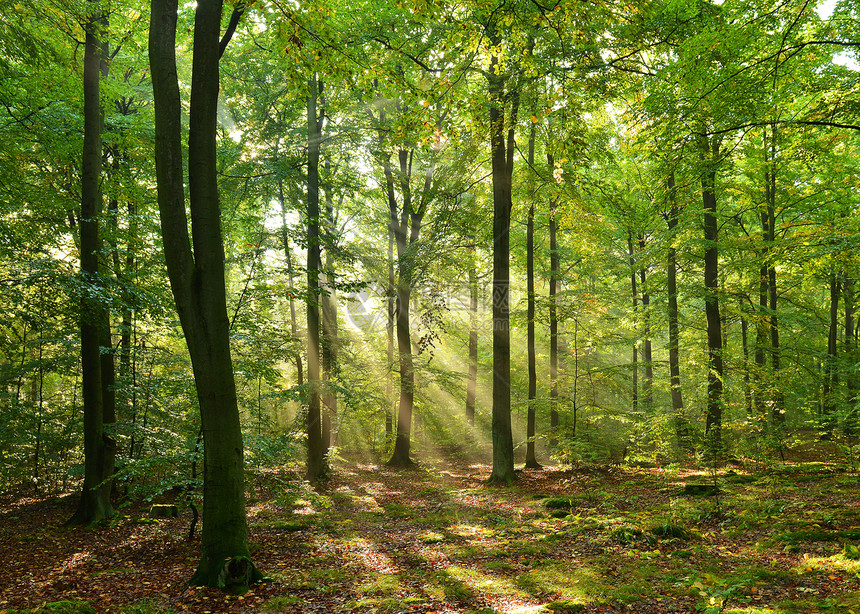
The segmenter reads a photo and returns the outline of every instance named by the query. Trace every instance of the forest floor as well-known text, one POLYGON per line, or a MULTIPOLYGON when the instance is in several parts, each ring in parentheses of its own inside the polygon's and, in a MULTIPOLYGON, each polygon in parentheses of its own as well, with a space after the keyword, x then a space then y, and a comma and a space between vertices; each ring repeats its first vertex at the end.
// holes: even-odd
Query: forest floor
POLYGON ((761 472, 738 466, 717 476, 721 495, 684 495, 685 484, 713 484, 716 476, 675 469, 583 466, 522 471, 514 488, 486 487, 489 466, 461 461, 424 460, 418 470, 396 471, 374 464, 338 464, 330 482, 321 491, 310 490, 295 471, 273 471, 255 476, 248 514, 252 557, 271 580, 240 596, 186 586, 199 557, 199 541, 187 541, 190 511, 175 519, 149 519, 146 506, 128 506, 111 525, 93 530, 60 528, 75 509, 75 497, 2 499, 0 510, 0 612, 74 612, 85 601, 97 612, 194 614, 279 612, 456 613, 618 612, 794 613, 835 612, 860 614, 860 489, 857 476, 828 463, 782 464, 761 472), (48 608, 44 605, 63 600, 77 602, 48 608))

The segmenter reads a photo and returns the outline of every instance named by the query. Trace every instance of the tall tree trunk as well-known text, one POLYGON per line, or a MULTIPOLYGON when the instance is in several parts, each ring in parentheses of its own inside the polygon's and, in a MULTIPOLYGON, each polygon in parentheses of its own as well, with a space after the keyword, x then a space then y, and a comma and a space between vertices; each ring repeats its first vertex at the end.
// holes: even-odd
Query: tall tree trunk
MULTIPOLYGON (((768 304, 768 320, 770 341, 771 373, 772 388, 773 392, 772 398, 771 421, 775 424, 781 424, 785 418, 785 408, 784 395, 780 381, 781 375, 781 367, 780 344, 777 306, 778 296, 777 287, 776 266, 771 260, 765 259, 767 270, 768 304)), ((767 135, 765 131, 765 163, 766 213, 768 220, 766 232, 767 250, 770 255, 775 245, 776 235, 776 164, 777 134, 775 124, 771 129, 770 143, 767 142, 767 135)))
POLYGON ((710 438, 713 452, 717 457, 721 452, 723 374, 722 337, 719 303, 718 264, 718 238, 717 205, 715 190, 717 161, 719 150, 717 143, 712 145, 706 141, 703 145, 703 159, 708 165, 701 179, 704 211, 704 219, 703 223, 705 243, 704 269, 705 295, 705 308, 707 327, 708 355, 708 395, 706 421, 706 433, 710 438))
MULTIPOLYGON (((115 389, 128 390, 131 367, 131 341, 133 321, 133 313, 130 305, 133 297, 130 287, 137 244, 136 206, 130 201, 127 205, 128 225, 124 263, 122 260, 118 243, 119 232, 119 199, 114 195, 108 200, 109 222, 111 236, 110 243, 110 253, 113 264, 113 273, 120 287, 121 297, 120 301, 121 311, 118 382, 114 378, 114 384, 105 384, 106 394, 113 395, 114 414, 120 413, 126 421, 132 415, 130 399, 127 392, 120 396, 116 395, 115 389)), ((118 178, 123 162, 127 157, 125 151, 115 145, 107 149, 111 158, 110 172, 118 178)), ((105 339, 102 346, 110 349, 111 359, 107 360, 102 356, 103 367, 114 372, 115 352, 110 338, 111 334, 109 329, 101 334, 105 339)), ((122 109, 127 110, 127 105, 118 105, 122 109)), ((111 374, 107 374, 107 380, 111 379, 111 374)), ((106 398, 106 406, 110 401, 106 398)), ((106 412, 111 411, 106 407, 106 412)))
MULTIPOLYGON (((387 436, 392 436, 394 427, 394 416, 395 406, 393 398, 393 388, 392 384, 394 363, 394 335, 396 312, 396 297, 394 251, 395 238, 394 233, 394 228, 389 222, 388 229, 388 250, 387 254, 388 284, 386 292, 387 306, 387 319, 386 323, 387 343, 386 388, 386 398, 387 402, 385 422, 387 436)), ((393 199, 393 185, 391 185, 389 199, 393 199)))
MULTIPOLYGON (((530 199, 527 226, 527 342, 529 382, 528 387, 527 441, 525 468, 541 469, 535 455, 537 384, 535 338, 535 296, 534 273, 534 224, 535 208, 534 204, 535 196, 533 175, 531 175, 529 190, 530 199)), ((536 135, 536 126, 532 124, 529 140, 528 159, 529 170, 534 168, 534 154, 536 135)))
POLYGON ((493 461, 489 483, 510 484, 515 480, 511 418, 511 381, 509 305, 509 258, 510 220, 512 205, 512 183, 514 132, 518 102, 514 96, 506 134, 505 110, 508 97, 506 90, 506 77, 502 72, 498 57, 492 55, 488 74, 489 112, 491 139, 494 249, 493 254, 493 394, 492 427, 493 461))
POLYGON ((839 277, 835 270, 831 272, 829 281, 830 299, 829 320, 827 354, 824 371, 822 418, 823 437, 830 438, 836 425, 837 394, 839 382, 839 375, 837 363, 838 355, 839 299, 841 292, 841 285, 839 277))
POLYGON ((761 259, 762 263, 759 269, 759 296, 756 323, 755 353, 754 357, 755 369, 753 376, 754 386, 753 385, 755 413, 759 419, 766 419, 765 400, 767 396, 766 372, 767 358, 766 350, 769 344, 768 333, 770 317, 769 313, 768 288, 768 268, 766 263, 769 256, 769 249, 766 239, 769 235, 768 228, 768 217, 766 211, 762 211, 760 216, 762 228, 763 244, 761 251, 761 259))
MULTIPOLYGON (((557 239, 557 200, 552 196, 549 206, 550 273, 548 297, 550 349, 550 421, 551 435, 550 446, 555 447, 558 443, 558 432, 560 424, 558 408, 559 389, 558 378, 558 302, 557 297, 560 272, 560 260, 557 239)), ((547 157, 548 169, 554 169, 554 156, 548 152, 547 157)))
POLYGON ((149 56, 155 106, 155 152, 158 198, 164 252, 170 283, 191 358, 199 402, 204 445, 204 467, 202 553, 200 563, 189 583, 240 591, 263 577, 250 560, 244 502, 243 445, 229 343, 229 324, 226 307, 224 260, 216 166, 219 39, 222 4, 220 0, 198 0, 195 19, 188 148, 190 204, 193 251, 188 233, 183 184, 181 103, 175 62, 175 39, 178 7, 176 0, 152 0, 149 43, 149 56))
POLYGON ((679 210, 674 171, 667 177, 667 188, 669 203, 669 209, 667 219, 667 225, 670 236, 670 242, 667 251, 667 272, 668 334, 670 378, 670 386, 672 405, 672 413, 675 423, 675 434, 681 447, 689 447, 690 430, 689 424, 685 415, 680 377, 679 344, 680 340, 679 329, 679 316, 677 282, 677 256, 675 244, 679 219, 679 210))
MULTIPOLYGON (((851 365, 856 364, 855 353, 855 336, 856 332, 855 319, 855 295, 854 291, 855 279, 844 273, 842 283, 844 303, 844 315, 845 337, 843 352, 846 364, 851 365)), ((854 435, 857 428, 857 411, 856 407, 858 386, 856 371, 850 367, 846 375, 846 385, 847 399, 849 410, 847 415, 844 429, 847 434, 854 435)))
MULTIPOLYGON (((638 289, 635 254, 632 231, 628 231, 628 252, 630 268, 630 275, 632 299, 632 313, 633 321, 637 322, 638 306, 638 289)), ((639 376, 638 343, 638 325, 635 331, 637 338, 633 345, 631 362, 632 378, 631 389, 632 387, 632 411, 635 416, 639 410, 639 384, 638 380, 639 376)))
POLYGON ((321 139, 321 122, 318 114, 317 105, 320 89, 320 84, 315 73, 308 83, 309 91, 307 103, 308 148, 307 189, 307 271, 308 287, 307 310, 308 332, 308 381, 310 389, 306 427, 307 446, 306 475, 311 482, 315 482, 323 478, 326 472, 321 423, 321 381, 320 348, 321 326, 321 297, 320 293, 321 255, 319 189, 319 166, 321 139))
MULTIPOLYGON (((94 524, 113 515, 110 499, 111 484, 104 482, 113 471, 115 443, 104 427, 113 422, 113 406, 110 398, 105 399, 106 384, 112 385, 112 367, 107 374, 107 361, 102 358, 100 349, 109 326, 109 316, 106 306, 97 298, 102 292, 83 292, 80 318, 82 381, 84 412, 84 449, 85 463, 84 480, 78 508, 67 524, 94 524)), ((101 188, 103 111, 100 101, 100 88, 106 44, 102 39, 107 30, 107 20, 104 14, 94 11, 86 24, 84 60, 84 140, 82 156, 80 234, 81 279, 86 286, 103 286, 99 268, 101 245, 99 224, 103 206, 101 188)))
MULTIPOLYGON (((643 384, 643 392, 646 414, 650 413, 653 407, 653 386, 654 376, 653 372, 652 349, 650 317, 650 294, 646 291, 647 283, 647 273, 644 261, 639 268, 640 281, 641 285, 642 315, 643 353, 642 357, 645 368, 645 378, 643 384)), ((644 254, 646 245, 644 235, 639 235, 639 244, 640 252, 644 254)))
POLYGON ((408 244, 408 217, 411 206, 411 191, 409 182, 411 171, 410 157, 409 152, 400 149, 398 156, 403 203, 399 216, 398 213, 394 189, 394 179, 390 165, 386 158, 384 171, 389 193, 389 223, 392 228, 397 255, 397 281, 395 285, 395 298, 394 321, 397 345, 400 386, 398 405, 395 446, 388 464, 395 467, 408 467, 415 464, 410 457, 413 406, 414 402, 414 377, 410 320, 410 304, 412 280, 412 267, 406 252, 408 244))
POLYGON ((478 333, 477 322, 478 300, 478 281, 475 248, 476 237, 473 233, 470 238, 471 243, 468 248, 468 281, 470 298, 469 311, 468 369, 466 395, 466 404, 465 413, 470 425, 474 425, 475 421, 478 362, 478 333))
POLYGON ((407 467, 415 464, 410 457, 412 419, 414 400, 414 373, 411 338, 410 322, 411 272, 403 259, 399 259, 400 264, 396 292, 396 303, 395 318, 397 346, 399 357, 400 385, 400 393, 398 405, 395 448, 388 464, 395 467, 407 467))
MULTIPOLYGON (((295 293, 294 270, 292 260, 292 254, 289 239, 289 232, 286 215, 286 204, 283 185, 283 181, 280 178, 278 182, 279 194, 278 193, 281 213, 281 231, 283 248, 287 266, 290 318, 291 335, 293 342, 298 342, 299 338, 298 324, 295 301, 295 293)), ((297 386, 302 387, 304 383, 302 354, 298 351, 295 358, 296 368, 297 386)))
MULTIPOLYGON (((326 235, 324 240, 325 248, 325 273, 323 279, 322 314, 323 326, 322 353, 324 388, 323 405, 324 409, 322 435, 324 451, 327 455, 329 447, 335 443, 335 435, 337 428, 338 399, 335 390, 335 380, 337 376, 337 361, 338 343, 337 298, 333 251, 335 246, 336 224, 332 194, 330 186, 326 191, 326 235)), ((327 161, 324 168, 331 169, 327 161)))
MULTIPOLYGON (((403 202, 398 219, 392 188, 389 203, 390 221, 395 229, 395 240, 398 256, 398 267, 396 327, 398 345, 401 391, 398 412, 397 434, 394 451, 388 465, 396 467, 408 467, 415 464, 410 457, 410 448, 415 379, 411 338, 410 307, 411 293, 414 282, 415 260, 414 247, 420 236, 422 220, 429 201, 434 167, 433 163, 429 164, 426 171, 420 201, 414 200, 410 182, 414 151, 400 150, 398 155, 400 187, 403 202)), ((390 167, 386 166, 388 174, 386 180, 391 186, 390 167)))
POLYGON ((335 386, 338 368, 338 320, 337 296, 334 279, 334 263, 331 253, 326 251, 326 275, 325 280, 326 294, 323 298, 323 328, 325 336, 323 346, 323 373, 325 384, 325 392, 323 400, 325 412, 322 437, 326 454, 330 445, 334 445, 336 441, 338 406, 338 398, 335 390, 335 386))
POLYGON ((753 414, 753 397, 750 382, 749 344, 749 324, 746 317, 741 316, 742 349, 743 355, 743 371, 744 395, 746 411, 748 418, 752 418, 753 414))

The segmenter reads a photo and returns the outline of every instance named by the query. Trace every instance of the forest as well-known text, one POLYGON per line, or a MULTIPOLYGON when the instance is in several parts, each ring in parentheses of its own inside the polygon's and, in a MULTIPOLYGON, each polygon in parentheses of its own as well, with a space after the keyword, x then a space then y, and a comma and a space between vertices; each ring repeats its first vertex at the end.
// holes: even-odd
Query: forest
POLYGON ((853 0, 354 0, 196 0, 0 0, 0 310, 0 456, 1 612, 600 612, 860 612, 860 334, 857 320, 860 230, 859 5, 853 0))

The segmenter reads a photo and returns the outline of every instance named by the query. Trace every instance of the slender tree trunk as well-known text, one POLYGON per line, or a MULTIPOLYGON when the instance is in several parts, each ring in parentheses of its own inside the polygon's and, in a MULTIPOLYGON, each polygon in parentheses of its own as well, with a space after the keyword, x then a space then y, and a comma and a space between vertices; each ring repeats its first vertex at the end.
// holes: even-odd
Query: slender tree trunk
POLYGON ((323 329, 325 333, 325 341, 323 345, 323 372, 325 384, 325 391, 323 402, 325 409, 322 438, 326 454, 330 445, 334 445, 336 441, 338 406, 338 399, 335 389, 338 367, 338 346, 337 297, 334 280, 334 262, 329 252, 326 252, 326 291, 327 295, 323 297, 323 329))
MULTIPOLYGON (((415 376, 414 372, 410 317, 409 313, 415 266, 413 245, 419 240, 423 216, 429 201, 434 165, 430 164, 426 170, 420 202, 416 202, 413 196, 410 182, 412 174, 413 151, 399 150, 400 188, 403 200, 399 220, 397 216, 396 203, 392 196, 389 201, 391 223, 395 229, 395 240, 398 256, 398 267, 396 329, 398 343, 401 391, 398 412, 397 435, 394 451, 388 465, 398 467, 408 467, 415 464, 410 457, 411 430, 413 417, 415 376)), ((390 166, 388 172, 390 179, 390 166)))
POLYGON ((403 203, 399 216, 394 191, 394 179, 390 165, 386 159, 384 171, 389 193, 389 223, 393 229, 394 241, 397 252, 397 279, 395 287, 395 300, 394 319, 398 356, 398 365, 400 376, 400 391, 398 404, 395 446, 388 464, 395 467, 408 467, 415 464, 410 457, 413 407, 414 401, 414 376, 411 337, 410 316, 410 304, 412 280, 412 268, 406 253, 408 242, 408 217, 411 207, 411 191, 409 182, 411 173, 410 155, 406 150, 400 150, 398 154, 403 203))
MULTIPOLYGON (((108 203, 110 228, 112 236, 110 243, 110 251, 113 264, 114 275, 120 287, 121 299, 121 312, 118 379, 113 385, 105 384, 106 389, 110 389, 114 398, 115 414, 119 413, 127 422, 133 414, 131 404, 133 392, 129 380, 131 373, 131 346, 133 319, 133 312, 130 306, 133 297, 130 287, 138 241, 137 234, 136 206, 130 201, 127 205, 128 227, 124 262, 122 261, 118 245, 119 227, 119 202, 117 196, 112 196, 108 203), (123 390, 123 395, 116 395, 115 389, 123 390)), ((117 146, 109 147, 109 152, 112 159, 111 172, 118 177, 121 169, 123 160, 127 159, 126 153, 117 146)), ((110 329, 103 334, 106 338, 105 347, 110 347, 111 361, 102 356, 103 368, 114 370, 114 360, 116 352, 110 343, 110 329)), ((128 110, 128 105, 121 105, 120 108, 128 110)), ((106 407, 106 414, 111 411, 106 407)), ((128 452, 130 459, 132 449, 128 452)), ((107 380, 112 377, 108 373, 107 380)))
MULTIPOLYGON (((643 349, 643 353, 642 357, 645 368, 645 378, 643 384, 643 393, 645 404, 645 411, 647 415, 653 408, 653 386, 654 376, 653 372, 652 349, 650 315, 650 294, 646 291, 647 283, 647 274, 645 266, 643 262, 639 269, 640 281, 641 285, 643 349)), ((644 254, 646 244, 644 235, 639 235, 639 244, 640 252, 644 254)))
POLYGON ((765 382, 766 362, 766 349, 769 344, 768 335, 769 322, 768 285, 768 268, 766 264, 768 256, 768 247, 766 241, 768 234, 768 215, 762 211, 761 216, 762 231, 764 242, 761 252, 762 265, 759 270, 759 296, 756 325, 755 354, 754 358, 755 366, 753 387, 755 412, 759 419, 765 419, 765 401, 767 394, 767 386, 765 382))
MULTIPOLYGON (((781 377, 781 361, 777 303, 778 299, 776 269, 775 265, 770 259, 765 259, 767 271, 768 305, 769 310, 768 314, 769 334, 770 338, 771 376, 773 394, 772 398, 771 421, 775 424, 781 424, 785 418, 785 408, 784 395, 780 381, 781 377)), ((772 125, 770 142, 765 142, 766 161, 765 159, 766 214, 768 221, 766 231, 767 250, 770 255, 775 245, 776 235, 776 162, 777 136, 776 127, 772 125)))
MULTIPOLYGON (((322 346, 323 374, 325 389, 323 400, 324 411, 322 435, 324 450, 327 455, 329 446, 334 444, 337 425, 338 400, 334 385, 337 374, 337 361, 338 343, 337 298, 333 252, 336 232, 336 225, 333 201, 330 187, 326 192, 326 216, 325 261, 324 290, 322 298, 323 340, 322 346)), ((326 170, 330 166, 326 161, 326 170)))
POLYGON ((670 242, 667 252, 667 284, 669 360, 670 374, 670 387, 676 436, 681 447, 689 447, 690 429, 685 415, 680 377, 679 342, 680 344, 678 299, 677 284, 677 257, 675 243, 677 236, 677 228, 679 221, 679 211, 674 172, 671 172, 667 179, 667 187, 669 202, 669 210, 667 218, 667 225, 670 236, 670 242))
POLYGON ((718 260, 718 238, 717 205, 715 190, 716 174, 715 166, 718 155, 718 146, 708 147, 707 142, 703 149, 706 154, 705 159, 710 165, 702 176, 702 191, 704 210, 704 219, 705 255, 704 259, 705 307, 707 327, 708 353, 708 395, 706 421, 706 433, 710 438, 715 455, 720 455, 721 446, 723 375, 722 336, 719 303, 718 260))
MULTIPOLYGON (((844 307, 845 340, 843 346, 843 352, 846 364, 851 365, 856 364, 855 353, 855 295, 854 291, 855 279, 843 273, 842 283, 844 307)), ((858 385, 857 376, 854 369, 849 368, 846 377, 846 387, 849 410, 846 417, 845 432, 851 436, 855 433, 857 426, 857 413, 856 406, 858 385)))
POLYGON ((36 377, 34 380, 34 389, 35 405, 37 409, 33 462, 33 480, 34 490, 37 495, 40 491, 40 470, 42 439, 42 430, 44 415, 44 333, 43 328, 40 324, 40 329, 38 351, 38 369, 36 377))
POLYGON ((837 364, 838 355, 839 299, 841 292, 841 286, 839 277, 835 270, 830 275, 829 285, 830 291, 829 325, 828 332, 827 355, 824 372, 824 376, 822 417, 823 437, 831 438, 836 425, 837 393, 839 381, 839 376, 837 364))
POLYGON ((493 462, 489 483, 510 484, 515 480, 511 418, 509 294, 510 275, 509 270, 509 257, 510 221, 512 202, 513 141, 517 102, 513 101, 506 139, 505 104, 508 95, 505 90, 506 78, 500 69, 499 58, 492 56, 488 73, 489 113, 490 117, 493 207, 494 212, 493 231, 494 244, 493 253, 493 396, 492 423, 493 462))
MULTIPOLYGON (((386 293, 387 301, 387 319, 386 323, 387 339, 386 391, 386 399, 388 403, 385 416, 386 436, 392 436, 394 427, 394 411, 393 388, 392 384, 394 363, 394 335, 396 312, 396 298, 394 252, 395 239, 393 226, 389 223, 388 228, 388 251, 387 255, 388 267, 388 284, 386 293)), ((390 189, 389 199, 393 199, 393 184, 390 189)))
POLYGON ((398 408, 395 448, 388 464, 395 467, 407 467, 415 464, 410 457, 412 419, 414 399, 414 373, 411 338, 410 323, 411 274, 406 265, 401 265, 398 277, 398 282, 396 290, 396 333, 400 375, 400 394, 398 408))
POLYGON ((229 324, 226 307, 223 240, 222 242, 216 164, 219 41, 222 4, 220 0, 198 0, 195 19, 188 148, 190 203, 193 251, 188 233, 183 184, 181 102, 175 62, 175 39, 178 8, 176 0, 152 0, 149 43, 149 55, 155 106, 155 152, 158 199, 166 264, 173 294, 191 358, 199 402, 204 445, 204 484, 202 556, 190 584, 218 587, 233 591, 242 591, 262 577, 250 560, 244 502, 243 445, 229 343, 229 324))
POLYGON ((474 234, 470 237, 471 244, 468 248, 468 279, 470 299, 469 314, 468 366, 465 415, 470 425, 474 425, 475 421, 478 362, 478 336, 477 321, 478 299, 478 282, 475 249, 476 238, 474 234))
MULTIPOLYGON (((560 260, 557 239, 557 203, 554 197, 549 202, 550 274, 548 296, 550 349, 550 426, 552 435, 549 443, 554 448, 558 443, 558 432, 560 424, 558 408, 559 389, 558 378, 558 304, 557 297, 560 272, 560 260)), ((554 168, 554 159, 552 154, 548 152, 547 157, 548 168, 554 168)))
MULTIPOLYGON (((292 255, 289 240, 289 230, 287 225, 286 212, 286 204, 283 185, 283 181, 279 179, 278 185, 279 189, 279 201, 281 212, 281 228, 283 248, 287 266, 290 318, 291 336, 294 342, 298 342, 299 338, 298 324, 295 301, 295 292, 294 270, 292 260, 292 255)), ((304 384, 302 354, 298 351, 295 358, 296 366, 297 385, 301 388, 304 384)))
MULTIPOLYGON (((632 300, 632 313, 633 321, 637 322, 638 306, 638 288, 634 247, 632 231, 628 231, 628 252, 630 268, 630 273, 632 300)), ((634 416, 639 412, 639 382, 638 339, 633 343, 631 364, 632 374, 632 409, 634 416)), ((638 338, 638 325, 635 331, 638 338)))
POLYGON ((307 240, 308 244, 307 265, 308 292, 307 305, 308 337, 308 380, 310 391, 306 427, 307 446, 306 475, 311 482, 315 482, 323 478, 326 472, 321 423, 321 375, 320 371, 321 301, 320 289, 321 257, 319 190, 319 167, 321 136, 321 123, 318 115, 317 104, 320 91, 320 85, 315 73, 309 82, 309 93, 307 101, 308 148, 307 191, 307 240))
POLYGON ((753 397, 750 382, 749 344, 749 325, 746 317, 741 316, 742 349, 743 353, 743 370, 744 392, 745 405, 748 418, 753 417, 753 397))
MULTIPOLYGON (((541 469, 535 455, 537 384, 535 337, 535 295, 534 272, 534 233, 535 199, 533 174, 531 176, 529 190, 530 199, 527 226, 527 342, 529 382, 528 387, 527 441, 525 468, 541 469)), ((528 159, 528 164, 530 171, 534 168, 534 154, 536 134, 536 126, 532 124, 529 140, 528 159)))
MULTIPOLYGON (((110 500, 111 484, 104 481, 112 474, 115 443, 104 427, 113 422, 113 405, 105 406, 105 384, 112 384, 112 369, 109 374, 104 372, 107 361, 102 359, 100 347, 105 338, 104 331, 109 325, 109 315, 106 308, 97 298, 102 292, 96 291, 82 293, 80 319, 82 380, 84 411, 84 480, 78 508, 66 525, 82 524, 91 525, 114 515, 110 500)), ((103 205, 101 189, 103 111, 100 101, 100 82, 106 45, 102 39, 107 30, 107 19, 102 13, 92 12, 85 28, 84 73, 84 140, 82 158, 80 232, 81 272, 82 281, 86 286, 95 287, 103 285, 100 273, 99 260, 101 249, 99 226, 103 205)))

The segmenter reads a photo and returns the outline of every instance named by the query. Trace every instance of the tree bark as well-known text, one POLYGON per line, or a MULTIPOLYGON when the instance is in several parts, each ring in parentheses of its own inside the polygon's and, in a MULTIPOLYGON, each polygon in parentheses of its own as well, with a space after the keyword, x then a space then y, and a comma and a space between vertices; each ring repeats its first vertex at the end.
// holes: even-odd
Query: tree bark
POLYGON ((388 464, 395 467, 408 467, 415 464, 410 457, 412 421, 414 397, 414 378, 409 310, 412 280, 411 276, 412 268, 407 259, 407 227, 411 201, 409 152, 400 149, 398 156, 400 166, 402 197, 402 208, 399 213, 396 202, 394 177, 389 162, 386 158, 384 170, 389 194, 389 223, 392 230, 397 256, 397 276, 394 295, 395 302, 394 315, 395 335, 397 344, 400 387, 397 414, 395 446, 388 464))
MULTIPOLYGON (((324 453, 328 454, 329 447, 334 444, 337 427, 338 400, 335 387, 338 365, 338 321, 337 296, 335 276, 335 265, 333 253, 335 246, 336 224, 333 200, 330 187, 326 191, 326 231, 324 239, 325 251, 325 271, 322 281, 323 290, 322 303, 322 361, 324 382, 322 436, 324 453)), ((325 169, 331 168, 326 161, 325 169)))
MULTIPOLYGON (((652 355, 651 327, 650 322, 650 294, 646 291, 647 283, 647 272, 644 262, 640 264, 639 270, 641 289, 642 315, 643 353, 642 358, 645 368, 645 378, 643 384, 643 392, 646 414, 652 410, 653 406, 653 383, 654 379, 652 355)), ((644 235, 639 235, 639 245, 640 253, 644 253, 646 245, 644 235)))
POLYGON ((701 182, 704 211, 703 221, 705 244, 704 269, 705 297, 705 308, 707 327, 708 355, 708 395, 706 421, 706 433, 710 438, 710 444, 716 458, 721 452, 723 373, 722 336, 719 303, 718 262, 718 238, 717 205, 715 189, 717 159, 719 152, 719 145, 706 142, 703 145, 703 161, 708 165, 703 174, 701 182))
POLYGON ((175 62, 175 38, 178 6, 176 0, 152 0, 149 42, 149 56, 155 106, 155 151, 158 200, 164 252, 171 287, 191 358, 200 409, 204 446, 204 471, 202 556, 190 583, 240 592, 262 577, 250 560, 244 502, 243 445, 229 343, 229 324, 226 307, 224 259, 216 169, 216 147, 219 41, 222 0, 198 0, 195 18, 188 147, 190 204, 193 250, 188 234, 183 181, 181 102, 175 62))
POLYGON ((468 249, 468 280, 470 300, 469 309, 468 369, 466 395, 466 402, 465 413, 470 425, 474 425, 475 419, 478 361, 478 336, 477 321, 478 299, 478 283, 475 250, 476 237, 473 233, 470 238, 471 243, 468 249))
POLYGON ((401 149, 398 154, 400 187, 402 206, 398 216, 390 165, 385 166, 386 178, 389 187, 389 211, 390 223, 393 227, 397 253, 396 316, 395 320, 400 372, 400 394, 394 452, 387 465, 394 467, 409 467, 415 464, 410 456, 415 380, 411 337, 410 304, 415 267, 413 247, 420 237, 421 225, 430 194, 433 171, 433 165, 428 165, 420 202, 416 203, 412 193, 410 182, 412 174, 412 160, 414 152, 401 149))
POLYGON ((741 316, 742 351, 743 355, 743 371, 744 395, 746 411, 748 418, 753 417, 753 397, 750 382, 749 345, 749 324, 746 317, 741 316))
MULTIPOLYGON (((537 383, 535 337, 535 296, 534 273, 534 231, 535 201, 534 179, 532 174, 529 192, 530 199, 527 226, 527 340, 529 382, 528 387, 527 442, 525 468, 540 469, 541 465, 537 460, 535 454, 536 422, 537 383)), ((528 165, 531 173, 534 166, 534 154, 536 135, 536 128, 533 122, 530 133, 528 155, 528 165)))
POLYGON ((761 265, 759 269, 759 292, 756 325, 755 353, 754 355, 755 369, 753 377, 754 386, 753 387, 755 412, 759 419, 765 419, 767 390, 766 382, 767 351, 769 343, 768 334, 770 316, 769 312, 768 289, 768 270, 767 261, 769 257, 769 245, 767 241, 769 234, 769 217, 765 208, 760 214, 762 232, 761 265))
POLYGON ((671 172, 667 179, 667 187, 669 202, 669 209, 667 219, 667 225, 670 236, 670 242, 667 251, 667 272, 668 334, 670 378, 670 386, 673 414, 675 422, 675 434, 681 447, 689 447, 690 430, 689 424, 684 413, 684 408, 680 376, 679 344, 680 340, 679 329, 679 316, 677 282, 677 256, 675 244, 679 219, 679 211, 674 172, 671 172))
MULTIPOLYGON (((97 297, 102 293, 97 290, 91 292, 84 291, 81 300, 80 328, 81 332, 82 395, 84 408, 84 479, 78 508, 66 525, 92 525, 112 516, 113 510, 110 500, 111 485, 106 481, 113 472, 115 442, 105 430, 105 426, 113 422, 112 389, 107 392, 109 398, 105 398, 107 384, 112 385, 112 355, 110 355, 110 372, 101 352, 101 345, 105 340, 105 330, 109 334, 109 315, 106 307, 97 297)), ((84 91, 84 139, 82 157, 80 232, 80 266, 83 285, 95 288, 103 286, 100 272, 99 259, 102 245, 99 228, 103 205, 101 190, 103 111, 100 101, 100 88, 106 44, 102 39, 107 27, 107 20, 104 14, 96 11, 91 14, 86 24, 83 79, 84 91)))
POLYGON ((840 279, 835 270, 830 275, 829 281, 830 299, 827 356, 824 371, 822 414, 821 424, 824 438, 831 438, 836 425, 837 393, 839 382, 839 375, 837 363, 838 355, 839 299, 841 292, 840 279))
MULTIPOLYGON (((393 398, 393 388, 392 384, 394 363, 394 336, 396 309, 395 271, 394 254, 394 246, 395 242, 393 226, 389 223, 388 228, 388 250, 387 254, 388 284, 386 291, 387 313, 386 327, 387 337, 386 393, 387 402, 385 419, 386 435, 391 437, 394 427, 394 416, 395 406, 393 398)), ((389 203, 393 198, 393 185, 389 185, 389 203)))
MULTIPOLYGON (((771 421, 777 426, 785 421, 785 409, 784 394, 780 383, 781 373, 781 361, 777 303, 778 299, 776 269, 775 263, 766 258, 764 260, 767 269, 768 319, 770 346, 772 393, 771 421)), ((765 133, 765 170, 765 186, 767 225, 766 232, 767 252, 772 253, 776 238, 776 162, 777 136, 776 127, 772 125, 769 144, 767 140, 767 133, 765 133)))
POLYGON ((517 109, 516 96, 511 102, 511 111, 506 133, 505 111, 507 98, 505 77, 501 72, 498 57, 492 56, 488 73, 489 113, 490 117, 493 207, 494 212, 493 225, 494 246, 493 251, 493 388, 492 433, 493 461, 489 482, 496 484, 512 484, 515 478, 511 418, 509 295, 509 258, 510 220, 512 205, 512 183, 514 132, 517 109))
POLYGON ((321 136, 321 124, 317 109, 320 85, 315 73, 308 83, 309 92, 307 101, 308 151, 307 182, 307 272, 308 293, 307 297, 308 347, 308 370, 309 397, 306 421, 307 454, 306 459, 306 476, 309 481, 316 482, 323 478, 326 472, 322 435, 321 412, 321 369, 320 356, 321 310, 320 280, 321 268, 319 185, 319 167, 321 136))
MULTIPOLYGON (((856 280, 843 272, 842 283, 844 306, 844 314, 845 338, 843 346, 843 352, 846 364, 851 365, 856 364, 855 353, 855 342, 854 338, 856 333, 855 318, 855 295, 854 288, 856 280)), ((857 428, 857 411, 856 406, 858 386, 857 377, 854 369, 849 369, 846 375, 846 389, 848 405, 848 411, 846 416, 844 429, 847 435, 854 435, 857 428)))
MULTIPOLYGON (((287 267, 290 315, 291 336, 294 342, 299 342, 299 337, 295 298, 294 268, 292 262, 292 255, 289 240, 289 230, 287 225, 286 212, 286 204, 283 185, 283 181, 279 180, 278 184, 279 192, 279 202, 281 210, 281 231, 283 248, 287 267)), ((295 359, 297 384, 300 388, 304 385, 303 368, 303 364, 301 352, 297 352, 295 359)))
MULTIPOLYGON (((557 239, 557 202, 553 196, 549 204, 550 273, 548 296, 550 351, 550 425, 551 433, 550 446, 555 447, 558 443, 558 432, 560 424, 558 408, 559 393, 558 374, 558 305, 557 298, 560 269, 560 260, 557 239)), ((554 169, 554 156, 548 152, 547 157, 548 169, 554 169)))
MULTIPOLYGON (((632 299, 632 311, 633 321, 637 322, 638 304, 638 289, 635 254, 632 231, 628 230, 628 251, 630 270, 631 291, 632 299)), ((639 409, 639 381, 638 339, 636 339, 633 344, 631 361, 632 379, 631 385, 632 391, 632 413, 637 416, 639 409)), ((633 332, 638 336, 638 327, 633 332)))

